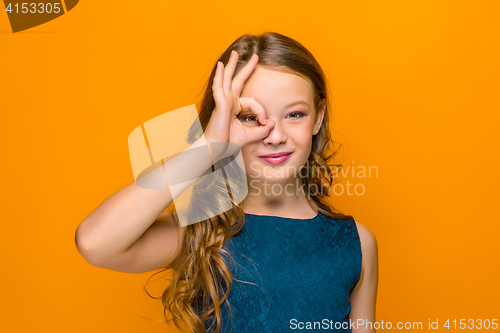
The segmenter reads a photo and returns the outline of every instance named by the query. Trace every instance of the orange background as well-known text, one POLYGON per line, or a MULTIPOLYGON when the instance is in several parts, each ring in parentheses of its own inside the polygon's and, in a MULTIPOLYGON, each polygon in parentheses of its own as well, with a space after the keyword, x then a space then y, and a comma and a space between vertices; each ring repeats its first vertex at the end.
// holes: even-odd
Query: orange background
POLYGON ((351 178, 350 183, 365 185, 365 195, 335 196, 333 205, 369 227, 377 237, 379 248, 379 280, 377 322, 422 321, 426 329, 428 320, 483 319, 499 318, 499 221, 496 207, 499 197, 500 48, 499 1, 385 1, 243 2, 225 1, 192 3, 172 0, 132 2, 114 1, 81 1, 71 12, 55 20, 21 33, 12 34, 5 11, 0 12, 2 204, 1 242, 1 327, 2 332, 176 332, 163 324, 150 323, 139 315, 162 320, 161 303, 150 299, 141 288, 152 273, 129 274, 93 267, 80 256, 74 244, 74 232, 81 221, 108 196, 133 181, 127 146, 128 134, 142 123, 158 115, 199 101, 198 94, 219 54, 240 34, 276 31, 298 40, 316 56, 326 73, 332 93, 335 140, 344 143, 343 165, 378 166, 379 176, 368 179, 351 178))

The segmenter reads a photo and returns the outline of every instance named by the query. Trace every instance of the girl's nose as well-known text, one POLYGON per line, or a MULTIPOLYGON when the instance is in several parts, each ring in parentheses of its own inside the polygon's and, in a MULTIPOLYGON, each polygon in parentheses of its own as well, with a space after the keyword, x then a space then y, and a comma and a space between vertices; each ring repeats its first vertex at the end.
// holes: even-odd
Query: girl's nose
POLYGON ((277 145, 286 143, 287 137, 287 136, 282 126, 279 122, 274 119, 275 123, 274 127, 270 130, 269 135, 265 138, 263 139, 263 143, 267 145, 277 145))

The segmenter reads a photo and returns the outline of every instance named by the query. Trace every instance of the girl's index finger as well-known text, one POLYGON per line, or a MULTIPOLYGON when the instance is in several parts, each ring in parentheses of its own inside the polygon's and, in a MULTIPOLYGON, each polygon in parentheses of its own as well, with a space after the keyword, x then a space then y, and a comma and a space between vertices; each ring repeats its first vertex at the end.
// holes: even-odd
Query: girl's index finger
POLYGON ((241 92, 243 88, 244 84, 255 68, 256 64, 257 64, 259 59, 257 54, 253 54, 249 61, 248 62, 239 72, 234 78, 232 82, 232 88, 235 93, 235 94, 239 95, 241 92))

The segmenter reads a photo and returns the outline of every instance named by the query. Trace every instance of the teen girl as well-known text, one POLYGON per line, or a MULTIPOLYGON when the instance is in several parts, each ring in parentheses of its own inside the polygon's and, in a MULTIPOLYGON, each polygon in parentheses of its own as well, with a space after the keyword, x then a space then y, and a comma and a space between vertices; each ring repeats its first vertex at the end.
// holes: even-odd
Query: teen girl
MULTIPOLYGON (((241 150, 248 182, 248 194, 240 204, 233 201, 231 209, 208 219, 181 228, 169 190, 141 188, 134 182, 109 197, 80 224, 76 234, 77 247, 84 258, 93 265, 117 271, 135 273, 172 269, 174 279, 161 297, 166 311, 171 314, 177 327, 181 321, 191 332, 284 332, 316 330, 374 332, 368 323, 374 323, 378 277, 377 242, 371 231, 348 215, 343 215, 324 201, 333 181, 331 161, 335 154, 327 154, 333 148, 329 124, 329 97, 323 71, 311 53, 294 39, 271 32, 258 35, 243 35, 232 43, 214 66, 198 111, 204 134, 193 132, 189 142, 197 145, 215 142, 227 142, 237 145, 241 150), (368 325, 351 325, 362 320, 368 325)), ((230 157, 211 151, 211 161, 194 163, 198 168, 198 175, 211 168, 212 164, 230 157)), ((193 168, 193 161, 177 159, 168 166, 177 170, 193 168)), ((201 204, 194 198, 193 205, 201 204)))

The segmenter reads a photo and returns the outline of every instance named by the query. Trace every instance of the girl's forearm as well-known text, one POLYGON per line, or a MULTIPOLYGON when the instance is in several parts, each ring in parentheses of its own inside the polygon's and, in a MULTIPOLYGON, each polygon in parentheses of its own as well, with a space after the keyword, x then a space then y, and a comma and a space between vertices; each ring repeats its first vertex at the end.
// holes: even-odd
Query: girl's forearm
MULTIPOLYGON (((137 241, 141 236, 155 221, 158 217, 175 199, 176 195, 171 193, 167 179, 160 180, 165 183, 166 189, 161 189, 141 188, 135 181, 115 193, 102 202, 92 213, 81 222, 76 233, 76 243, 81 255, 88 256, 87 260, 92 259, 99 260, 116 256, 125 251, 137 241)), ((168 179, 177 184, 176 192, 181 192, 185 189, 195 180, 211 167, 211 158, 200 158, 200 152, 207 151, 206 143, 203 136, 187 149, 165 162, 164 167, 168 174, 168 179), (178 182, 179 178, 193 180, 190 182, 178 182)), ((220 159, 219 155, 214 150, 214 163, 220 159)), ((140 184, 141 177, 136 181, 140 184)))

